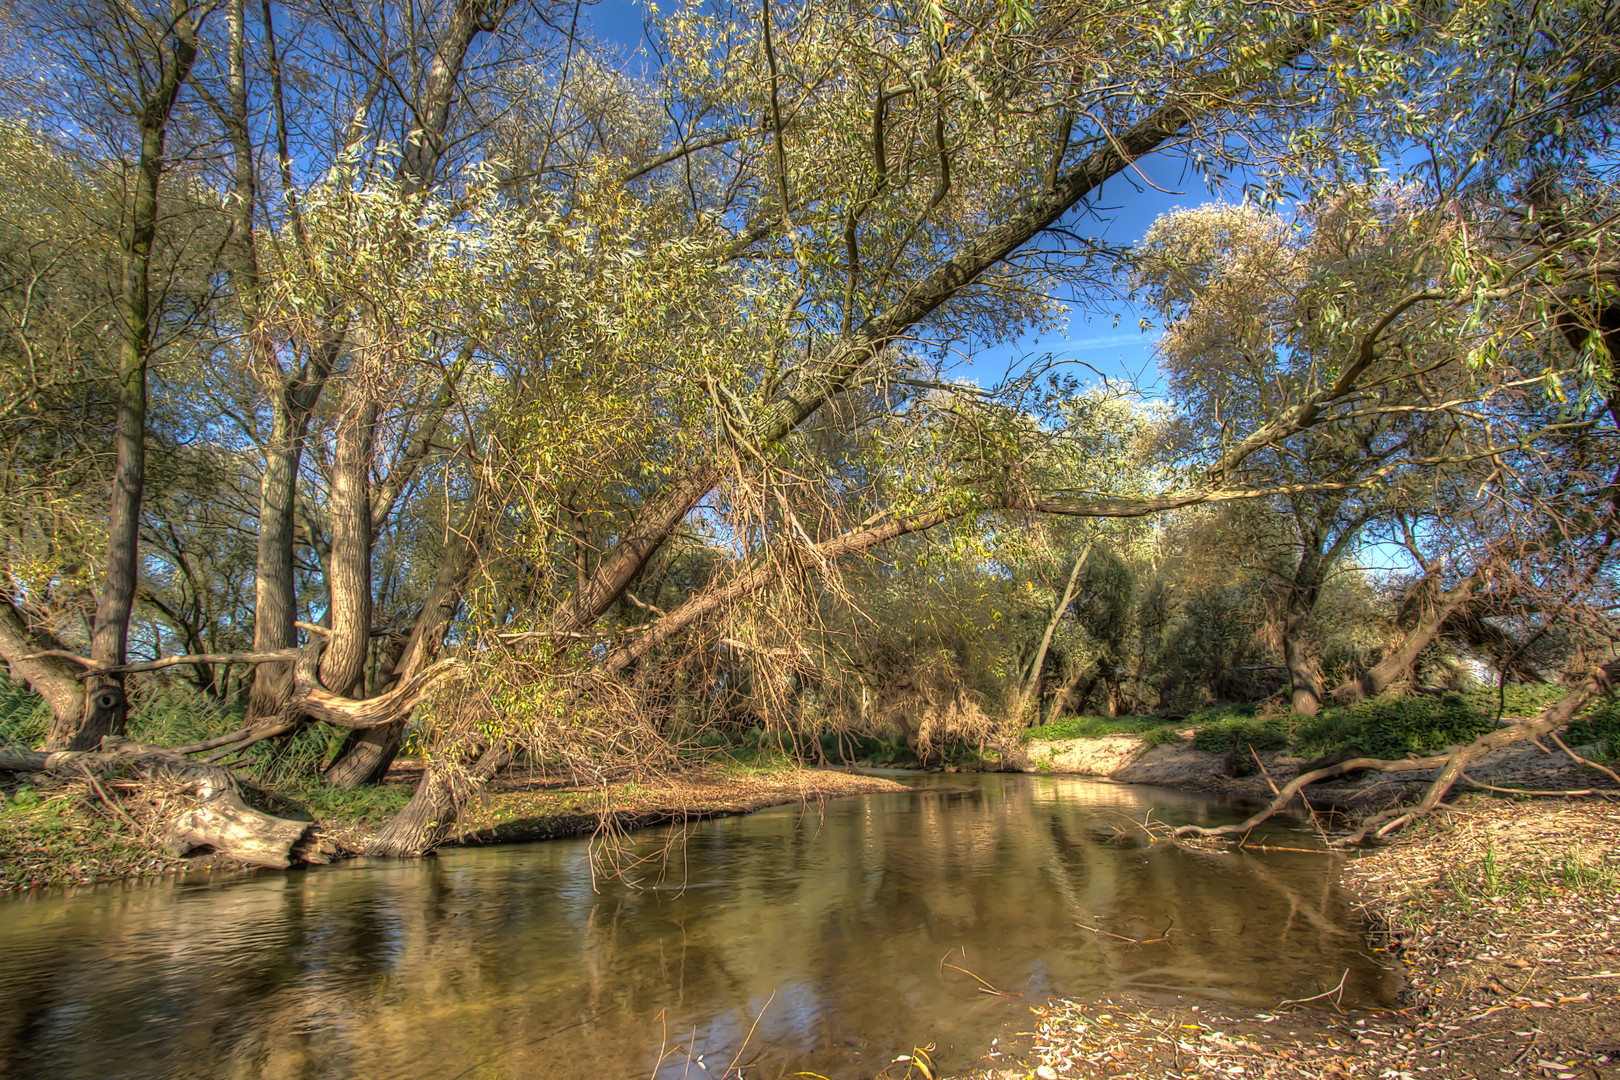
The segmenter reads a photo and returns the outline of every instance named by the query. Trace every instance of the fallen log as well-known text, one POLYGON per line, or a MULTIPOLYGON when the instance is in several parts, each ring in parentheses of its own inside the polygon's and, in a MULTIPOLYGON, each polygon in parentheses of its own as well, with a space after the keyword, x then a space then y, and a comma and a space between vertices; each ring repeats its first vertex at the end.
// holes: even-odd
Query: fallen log
POLYGON ((189 790, 197 802, 168 825, 161 841, 170 853, 179 857, 205 847, 248 865, 284 869, 297 864, 329 862, 334 849, 320 837, 313 823, 281 818, 246 804, 234 776, 224 767, 191 761, 165 748, 107 736, 96 750, 47 752, 0 745, 0 771, 49 774, 66 778, 85 778, 95 784, 97 778, 136 775, 149 782, 167 782, 189 790))

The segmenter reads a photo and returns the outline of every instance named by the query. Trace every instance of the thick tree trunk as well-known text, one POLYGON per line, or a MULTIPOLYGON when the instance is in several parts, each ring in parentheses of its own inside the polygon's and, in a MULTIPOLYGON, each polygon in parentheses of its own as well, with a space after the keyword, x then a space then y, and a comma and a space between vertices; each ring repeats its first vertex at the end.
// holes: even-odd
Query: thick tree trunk
POLYGON ((1285 616, 1283 639, 1284 662, 1291 681, 1291 706, 1293 712, 1313 716, 1320 710, 1323 693, 1322 683, 1309 653, 1308 640, 1306 629, 1311 609, 1302 599, 1291 596, 1285 616))
MULTIPOLYGON (((261 480, 259 527, 255 580, 254 651, 273 652, 297 646, 297 604, 294 568, 297 515, 297 480, 311 415, 338 352, 334 343, 318 347, 299 380, 286 385, 278 365, 260 375, 268 384, 273 410, 272 430, 266 448, 265 471, 261 480)), ((293 673, 291 664, 262 664, 255 669, 247 716, 254 721, 269 721, 279 718, 293 693, 293 673)))
POLYGON ((61 650, 61 643, 32 629, 23 615, 7 597, 0 597, 0 656, 10 668, 12 676, 23 680, 50 705, 53 715, 52 733, 61 732, 63 742, 71 740, 71 733, 81 722, 85 699, 83 685, 77 677, 78 669, 57 657, 45 656, 29 659, 46 650, 61 650))
POLYGON ((369 647, 373 605, 371 571, 372 552, 370 480, 377 402, 362 380, 351 381, 338 421, 329 513, 332 533, 331 555, 328 582, 331 633, 321 657, 319 675, 322 685, 335 694, 351 696, 362 678, 369 647))

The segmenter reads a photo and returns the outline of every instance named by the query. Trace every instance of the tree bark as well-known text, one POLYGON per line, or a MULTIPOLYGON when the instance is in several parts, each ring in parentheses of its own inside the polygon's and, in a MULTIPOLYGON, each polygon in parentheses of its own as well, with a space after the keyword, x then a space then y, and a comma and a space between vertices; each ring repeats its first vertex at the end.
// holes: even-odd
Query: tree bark
MULTIPOLYGON (((137 586, 140 509, 144 486, 147 363, 152 347, 150 272, 158 222, 158 190, 164 166, 164 144, 171 112, 196 56, 195 27, 185 0, 171 0, 171 20, 161 39, 167 46, 158 81, 143 102, 138 117, 140 152, 130 210, 130 224, 124 236, 121 302, 119 316, 120 355, 115 468, 109 516, 106 569, 98 595, 90 645, 91 658, 107 668, 122 665, 126 657, 129 622, 137 586)), ((106 735, 123 733, 127 711, 121 676, 96 675, 87 681, 84 712, 77 726, 54 726, 48 745, 54 748, 90 749, 106 735)))
POLYGON ((337 695, 352 696, 362 677, 370 643, 373 604, 371 564, 373 541, 371 530, 371 465, 378 405, 362 375, 350 382, 337 423, 337 437, 329 512, 332 536, 328 586, 331 630, 321 656, 319 675, 322 685, 337 695))
POLYGON ((61 651, 61 643, 34 630, 8 597, 0 597, 0 656, 10 667, 12 675, 23 680, 50 705, 53 715, 52 732, 69 732, 77 727, 82 718, 85 696, 83 685, 76 676, 80 670, 58 657, 36 655, 47 650, 61 651))
POLYGON ((1323 687, 1315 665, 1309 654, 1307 627, 1311 612, 1311 605, 1291 591, 1286 609, 1283 639, 1284 662, 1291 681, 1291 707, 1293 712, 1313 716, 1320 710, 1323 693, 1323 687))
POLYGON ((1021 726, 1032 701, 1038 703, 1040 680, 1046 657, 1057 628, 1073 597, 1078 577, 1092 550, 1095 540, 1089 540, 1074 563, 1060 600, 1052 614, 1031 664, 1030 672, 1026 683, 1021 687, 1015 707, 1015 714, 1021 726))

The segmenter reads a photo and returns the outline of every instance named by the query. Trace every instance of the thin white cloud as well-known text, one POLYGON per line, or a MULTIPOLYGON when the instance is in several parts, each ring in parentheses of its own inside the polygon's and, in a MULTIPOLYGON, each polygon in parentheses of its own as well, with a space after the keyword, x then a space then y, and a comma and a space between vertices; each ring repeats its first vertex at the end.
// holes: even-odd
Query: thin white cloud
POLYGON ((1137 332, 1109 334, 1101 337, 1077 340, 1072 339, 1062 348, 1054 351, 1059 354, 1083 352, 1117 348, 1132 345, 1145 349, 1151 348, 1157 341, 1157 335, 1137 332))

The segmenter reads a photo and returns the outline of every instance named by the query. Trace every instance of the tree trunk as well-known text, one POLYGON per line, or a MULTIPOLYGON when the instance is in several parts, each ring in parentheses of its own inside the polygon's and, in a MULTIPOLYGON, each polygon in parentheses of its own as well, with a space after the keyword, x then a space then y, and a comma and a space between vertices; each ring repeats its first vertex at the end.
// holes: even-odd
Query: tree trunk
POLYGON ((83 686, 77 676, 78 670, 57 657, 43 656, 33 659, 24 659, 47 650, 61 650, 61 643, 42 635, 30 627, 26 619, 8 597, 0 597, 0 656, 10 667, 12 675, 21 679, 50 705, 53 715, 52 734, 63 733, 63 742, 67 741, 82 719, 85 697, 83 686))
POLYGON ((1058 626, 1072 599, 1079 574, 1089 556, 1095 540, 1088 542, 1074 563, 1061 598, 1048 623, 1040 644, 1032 661, 1029 675, 1015 703, 1015 716, 1022 725, 1031 703, 1037 703, 1042 671, 1049 648, 1058 626))
MULTIPOLYGON (((1086 665, 1078 668, 1069 680, 1053 698, 1042 720, 1042 725, 1049 725, 1062 718, 1074 696, 1075 691, 1092 670, 1093 665, 1086 665)), ((1086 687, 1087 696, 1095 681, 1094 677, 1086 687)))
POLYGON ((1399 646, 1379 663, 1359 677, 1348 680, 1332 690, 1330 697, 1338 703, 1351 704, 1381 693, 1410 670, 1420 652, 1439 635, 1448 618, 1472 597, 1480 582, 1477 571, 1431 602, 1424 604, 1418 622, 1406 635, 1399 646))
MULTIPOLYGON (((130 209, 130 224, 124 238, 120 324, 120 359, 115 468, 109 517, 106 570, 99 590, 90 644, 90 657, 106 668, 125 664, 129 624, 138 578, 137 553, 144 482, 147 361, 151 351, 150 270, 158 220, 158 195, 167 126, 175 101, 196 57, 195 28, 183 0, 172 0, 172 20, 161 40, 169 46, 159 81, 140 106, 140 153, 130 209)), ((123 734, 127 712, 122 676, 95 676, 87 681, 84 713, 75 730, 53 728, 49 744, 52 748, 91 749, 105 736, 123 734)))
MULTIPOLYGON (((261 480, 258 542, 255 577, 254 642, 255 652, 273 652, 297 646, 297 603, 294 571, 297 513, 297 480, 312 412, 339 352, 335 341, 318 345, 295 381, 286 382, 279 366, 268 356, 273 369, 261 371, 261 380, 267 383, 273 410, 272 430, 266 448, 265 472, 261 480)), ((262 664, 255 669, 247 714, 251 721, 278 720, 291 697, 294 677, 291 664, 262 664)))
POLYGON ((1314 663, 1309 655, 1306 627, 1312 610, 1303 597, 1291 593, 1286 613, 1283 640, 1284 661, 1291 681, 1291 706, 1293 712, 1313 716, 1319 711, 1323 695, 1323 688, 1314 663))
POLYGON ((332 533, 331 555, 328 582, 331 631, 320 660, 319 675, 322 685, 335 694, 352 696, 363 675, 369 647, 373 605, 371 565, 372 551, 370 481, 377 403, 362 376, 352 376, 338 420, 329 514, 332 533))

